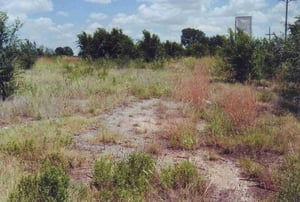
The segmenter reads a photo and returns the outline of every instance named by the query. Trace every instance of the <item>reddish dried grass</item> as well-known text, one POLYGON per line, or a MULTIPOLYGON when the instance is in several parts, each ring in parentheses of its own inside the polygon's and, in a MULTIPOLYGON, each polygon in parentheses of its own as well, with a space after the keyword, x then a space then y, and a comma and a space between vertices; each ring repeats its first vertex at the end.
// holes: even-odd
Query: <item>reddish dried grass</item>
POLYGON ((224 112, 228 115, 234 125, 238 130, 242 130, 255 124, 258 114, 257 99, 255 91, 250 87, 245 87, 237 89, 232 89, 225 92, 223 96, 219 101, 219 103, 223 108, 224 112))
POLYGON ((179 80, 179 84, 177 89, 175 93, 177 98, 178 98, 182 101, 190 103, 198 109, 202 110, 207 106, 209 97, 210 95, 210 77, 209 73, 206 68, 202 65, 197 65, 194 69, 191 76, 179 80))

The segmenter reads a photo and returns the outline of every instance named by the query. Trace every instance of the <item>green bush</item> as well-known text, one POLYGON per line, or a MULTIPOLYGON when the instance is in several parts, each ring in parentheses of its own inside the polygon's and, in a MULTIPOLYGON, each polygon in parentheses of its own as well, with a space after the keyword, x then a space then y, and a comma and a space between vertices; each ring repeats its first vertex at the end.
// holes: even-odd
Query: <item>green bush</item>
POLYGON ((43 201, 47 201, 58 202, 67 201, 69 197, 69 178, 65 172, 59 167, 54 167, 46 166, 41 174, 37 174, 33 176, 24 176, 21 180, 17 186, 16 190, 10 193, 8 201, 13 202, 22 202, 43 201))
POLYGON ((102 158, 95 163, 93 174, 93 186, 99 190, 95 197, 100 200, 107 201, 140 201, 144 197, 144 193, 147 191, 150 186, 154 171, 154 161, 152 157, 148 154, 140 153, 131 153, 128 158, 119 162, 115 163, 111 162, 111 160, 105 157, 102 158))
POLYGON ((18 42, 17 33, 21 26, 21 24, 19 21, 15 21, 13 25, 8 25, 8 17, 6 13, 0 11, 0 95, 3 101, 4 100, 13 93, 16 88, 15 80, 16 74, 15 62, 17 58, 18 54, 17 48, 18 42))
POLYGON ((34 64, 38 57, 38 54, 36 45, 35 41, 34 43, 30 42, 28 39, 21 43, 20 48, 18 59, 19 61, 19 65, 24 69, 28 69, 32 68, 34 64))
POLYGON ((100 189, 104 187, 112 187, 113 185, 113 169, 114 165, 111 161, 110 159, 104 157, 99 160, 97 160, 94 167, 93 176, 93 185, 99 189, 100 189))
POLYGON ((226 61, 231 65, 231 74, 236 81, 240 82, 244 82, 251 79, 256 78, 256 77, 258 73, 253 62, 255 47, 255 42, 250 36, 243 32, 244 31, 238 30, 236 34, 231 30, 229 30, 229 39, 227 42, 223 51, 224 59, 226 61))

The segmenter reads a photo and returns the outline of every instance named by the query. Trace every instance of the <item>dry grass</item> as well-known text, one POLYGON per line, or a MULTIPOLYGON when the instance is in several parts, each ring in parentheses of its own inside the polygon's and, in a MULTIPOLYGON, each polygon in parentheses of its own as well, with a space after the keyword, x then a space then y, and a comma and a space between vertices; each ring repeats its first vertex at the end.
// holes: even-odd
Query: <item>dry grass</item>
POLYGON ((210 92, 210 77, 209 73, 207 69, 203 64, 200 64, 195 66, 191 73, 192 74, 187 76, 180 79, 179 78, 179 82, 178 86, 175 91, 175 96, 181 100, 182 101, 189 103, 197 109, 201 111, 202 110, 204 110, 207 106, 209 102, 210 92))
POLYGON ((234 125, 238 132, 239 131, 243 130, 248 127, 254 126, 258 115, 258 111, 257 102, 256 92, 250 87, 243 87, 241 88, 234 88, 226 91, 222 97, 218 101, 223 108, 224 112, 227 114, 234 125))
MULTIPOLYGON (((279 115, 277 114, 265 115, 264 112, 258 115, 257 100, 270 102, 277 97, 270 94, 261 94, 260 98, 256 97, 257 91, 249 86, 233 84, 212 82, 209 72, 210 66, 215 60, 207 57, 202 59, 188 58, 170 61, 164 69, 155 70, 130 68, 117 69, 114 62, 88 63, 77 58, 62 58, 42 58, 36 63, 34 68, 24 73, 18 80, 20 87, 19 91, 5 102, 0 102, 0 125, 10 127, 0 129, 0 201, 6 201, 9 193, 24 174, 31 173, 38 169, 45 158, 53 157, 53 162, 57 161, 55 154, 68 168, 68 172, 87 167, 93 164, 95 156, 88 152, 76 151, 72 144, 73 134, 83 134, 102 127, 95 117, 107 110, 126 101, 132 95, 140 99, 169 96, 172 88, 174 89, 174 96, 184 102, 185 109, 184 117, 191 116, 195 122, 204 117, 208 124, 205 131, 201 134, 201 145, 212 145, 237 158, 242 158, 240 164, 247 175, 258 180, 260 186, 270 189, 277 188, 277 171, 268 169, 265 162, 271 161, 264 154, 270 154, 271 158, 289 159, 280 155, 288 155, 300 152, 300 128, 299 119, 290 114, 279 115), (175 88, 170 84, 175 79, 175 88)), ((191 150, 199 148, 199 134, 193 122, 182 121, 175 123, 169 123, 170 127, 163 131, 162 136, 168 140, 169 148, 191 150)), ((162 192, 161 187, 154 185, 146 196, 145 201, 153 199, 176 201, 180 196, 183 201, 196 201, 203 197, 199 192, 192 192, 189 186, 184 189, 169 189, 162 192)), ((94 201, 95 191, 88 186, 80 184, 73 184, 71 190, 71 201, 94 201)), ((104 128, 98 134, 87 141, 91 143, 100 142, 111 144, 117 144, 119 140, 117 135, 104 128)), ((144 146, 147 152, 156 155, 160 155, 163 143, 154 141, 144 146)), ((160 103, 158 112, 162 118, 168 118, 165 107, 160 103)), ((280 167, 282 172, 288 175, 294 166, 280 167)), ((208 159, 213 160, 219 159, 217 155, 211 154, 208 159)), ((300 164, 298 158, 292 164, 300 164)))
POLYGON ((101 127, 97 129, 97 133, 88 139, 88 143, 93 144, 101 143, 108 144, 117 144, 121 139, 121 135, 115 132, 110 131, 109 129, 104 126, 99 126, 101 127))
POLYGON ((148 153, 155 155, 157 155, 161 154, 161 145, 159 143, 155 142, 150 142, 152 143, 148 143, 145 148, 145 151, 148 153))
POLYGON ((168 145, 170 148, 192 150, 197 148, 198 146, 199 139, 198 132, 196 129, 195 124, 187 121, 180 121, 182 122, 177 122, 169 124, 168 128, 165 130, 162 136, 168 140, 168 145))

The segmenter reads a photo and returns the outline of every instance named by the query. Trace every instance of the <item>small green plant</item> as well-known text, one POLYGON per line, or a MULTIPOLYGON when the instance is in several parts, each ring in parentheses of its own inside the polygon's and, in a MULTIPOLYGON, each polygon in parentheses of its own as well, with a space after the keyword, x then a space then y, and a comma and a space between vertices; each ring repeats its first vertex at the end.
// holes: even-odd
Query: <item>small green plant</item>
POLYGON ((300 167, 299 154, 293 154, 289 156, 288 156, 285 163, 286 169, 285 167, 286 171, 282 176, 281 185, 282 183, 281 188, 279 194, 278 201, 283 202, 295 201, 299 201, 300 197, 300 167))
POLYGON ((269 102, 274 99, 274 94, 272 92, 266 91, 262 91, 259 96, 259 100, 263 102, 269 102))
POLYGON ((44 167, 42 173, 31 176, 24 176, 20 181, 16 189, 9 195, 9 199, 8 201, 12 202, 16 202, 23 201, 21 202, 42 201, 51 201, 56 202, 54 201, 60 202, 67 201, 69 197, 69 178, 67 174, 60 167, 50 166, 49 165, 44 167))
POLYGON ((240 163, 241 167, 245 170, 246 174, 251 178, 258 178, 262 173, 263 168, 260 164, 255 162, 249 158, 247 157, 246 157, 242 159, 241 158, 240 163))
POLYGON ((204 116, 204 117, 209 123, 207 130, 212 134, 218 136, 227 136, 232 134, 232 123, 230 120, 223 111, 222 108, 217 105, 215 105, 205 111, 204 116))
POLYGON ((162 188, 167 190, 170 189, 176 190, 178 191, 187 189, 187 192, 182 192, 185 193, 182 197, 186 200, 194 197, 195 196, 200 197, 204 194, 206 186, 206 182, 198 172, 196 167, 191 163, 187 161, 184 161, 180 163, 168 168, 162 170, 161 175, 160 173, 161 184, 162 188))
POLYGON ((101 159, 97 160, 94 167, 93 176, 93 185, 98 189, 104 188, 104 187, 108 188, 112 188, 114 184, 113 177, 113 171, 114 165, 110 159, 106 157, 102 157, 101 159))
POLYGON ((163 187, 168 188, 175 188, 173 189, 180 188, 185 188, 190 184, 195 183, 193 184, 198 184, 201 180, 198 172, 194 165, 187 161, 184 161, 183 163, 177 164, 173 167, 168 167, 170 168, 164 169, 161 173, 161 182, 163 187))
POLYGON ((174 125, 170 127, 170 128, 167 132, 167 138, 169 142, 169 147, 177 149, 185 149, 189 150, 196 149, 198 145, 198 134, 194 124, 185 122, 183 123, 179 123, 178 125, 174 125))
POLYGON ((145 99, 149 98, 158 97, 162 97, 163 95, 167 95, 170 91, 170 90, 167 85, 165 85, 161 83, 154 83, 152 84, 142 84, 136 85, 131 88, 131 92, 134 96, 145 99))

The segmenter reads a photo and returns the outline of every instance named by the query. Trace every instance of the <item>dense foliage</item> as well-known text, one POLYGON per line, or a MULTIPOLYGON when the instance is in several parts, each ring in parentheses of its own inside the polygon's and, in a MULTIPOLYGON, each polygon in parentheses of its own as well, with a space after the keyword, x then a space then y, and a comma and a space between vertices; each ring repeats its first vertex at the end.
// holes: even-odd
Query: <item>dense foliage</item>
POLYGON ((55 50, 55 54, 58 55, 72 56, 74 55, 73 51, 70 47, 66 46, 67 47, 57 47, 55 50))
POLYGON ((13 92, 14 86, 13 82, 15 75, 15 64, 18 54, 17 49, 18 44, 18 40, 16 35, 16 31, 17 32, 21 26, 21 25, 19 21, 15 21, 15 22, 12 26, 7 25, 8 17, 6 13, 0 12, 0 95, 1 95, 3 100, 4 100, 13 92))
POLYGON ((69 194, 68 187, 69 189, 69 176, 64 172, 62 168, 48 165, 40 174, 26 176, 22 177, 17 187, 14 192, 10 193, 9 200, 11 202, 16 202, 23 201, 21 202, 42 201, 59 201, 63 202, 68 200, 69 194))

